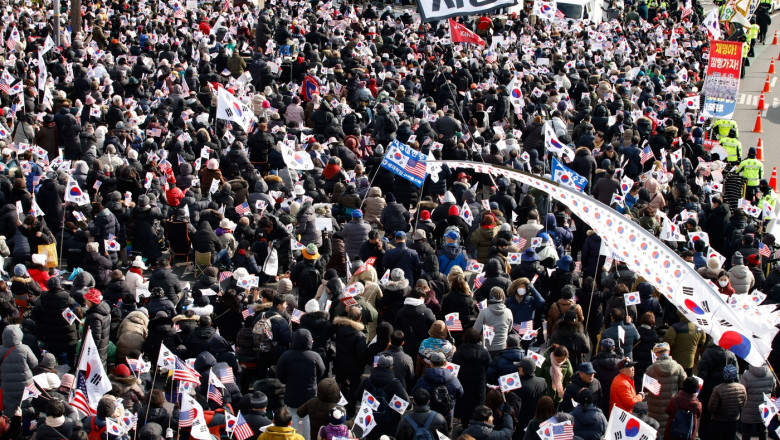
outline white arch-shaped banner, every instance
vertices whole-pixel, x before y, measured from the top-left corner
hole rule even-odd
[[[714,338],[720,346],[730,350],[754,366],[763,365],[771,350],[771,342],[778,329],[758,316],[738,313],[727,304],[717,291],[690,266],[657,238],[626,217],[591,197],[568,187],[540,177],[501,166],[465,161],[444,160],[440,161],[428,161],[428,171],[436,171],[437,166],[446,165],[452,168],[470,169],[476,172],[501,176],[543,191],[555,200],[563,203],[594,230],[605,242],[609,249],[627,264],[630,269],[639,274],[672,302],[688,319]]]

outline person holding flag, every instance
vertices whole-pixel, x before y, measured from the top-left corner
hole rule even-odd
[[[660,385],[660,390],[656,393],[651,390],[647,395],[647,402],[649,410],[649,416],[658,421],[660,426],[665,426],[668,417],[665,411],[668,403],[678,392],[682,387],[687,375],[682,366],[673,359],[670,355],[670,346],[667,342],[662,342],[654,345],[653,352],[656,357],[655,362],[646,369],[645,376],[655,379]]]

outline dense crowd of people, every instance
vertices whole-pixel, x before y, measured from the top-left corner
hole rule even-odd
[[[702,91],[711,40],[699,2],[611,1],[601,23],[550,16],[531,3],[498,13],[455,18],[486,41],[484,45],[452,43],[446,21],[421,22],[413,7],[285,0],[243,5],[81,0],[81,23],[76,24],[63,3],[60,36],[45,2],[3,4],[4,26],[0,83],[0,254],[4,262],[0,284],[2,437],[47,440],[197,438],[192,418],[204,417],[210,436],[268,440],[397,439],[542,440],[544,425],[568,422],[574,429],[568,438],[602,439],[614,406],[635,416],[665,439],[776,438],[777,417],[765,418],[760,409],[775,391],[779,351],[773,350],[763,365],[748,365],[696,326],[647,280],[602,248],[602,238],[548,194],[506,178],[455,168],[437,160],[485,162],[551,179],[553,157],[587,180],[581,191],[633,220],[681,256],[727,300],[742,297],[769,307],[780,302],[780,269],[774,266],[775,237],[767,230],[776,214],[776,196],[752,147],[744,158],[735,121],[703,119],[686,100]],[[384,166],[388,149],[399,142],[428,156],[428,172],[421,186]],[[749,48],[764,42],[770,20],[763,3],[751,28],[722,24],[720,29]],[[95,371],[78,363],[88,354],[98,356],[112,384],[104,396],[84,396]],[[220,93],[227,91],[237,104],[226,113]],[[564,148],[550,149],[549,129]],[[204,412],[182,409],[194,399]],[[627,304],[625,295],[634,291],[640,300]],[[121,430],[118,420],[138,418]]]

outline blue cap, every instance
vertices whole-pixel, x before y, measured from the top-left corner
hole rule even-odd
[[[363,218],[363,212],[359,209],[357,209],[352,211],[352,218],[355,219]]]
[[[585,374],[592,374],[596,373],[594,368],[590,362],[584,362],[580,364],[579,368],[579,372],[581,372]]]
[[[406,233],[403,231],[397,231],[395,234],[395,238],[399,238],[403,237],[404,238],[406,237]]]
[[[456,231],[452,230],[450,230],[443,236],[446,238],[450,239],[455,240],[459,239],[459,235]]]

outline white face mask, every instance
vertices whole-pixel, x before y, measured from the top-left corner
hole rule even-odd
[[[721,287],[726,287],[728,284],[728,280],[719,280],[718,283]]]
[[[521,287],[517,289],[517,294],[521,296],[524,296],[526,293],[526,289],[522,287]]]

